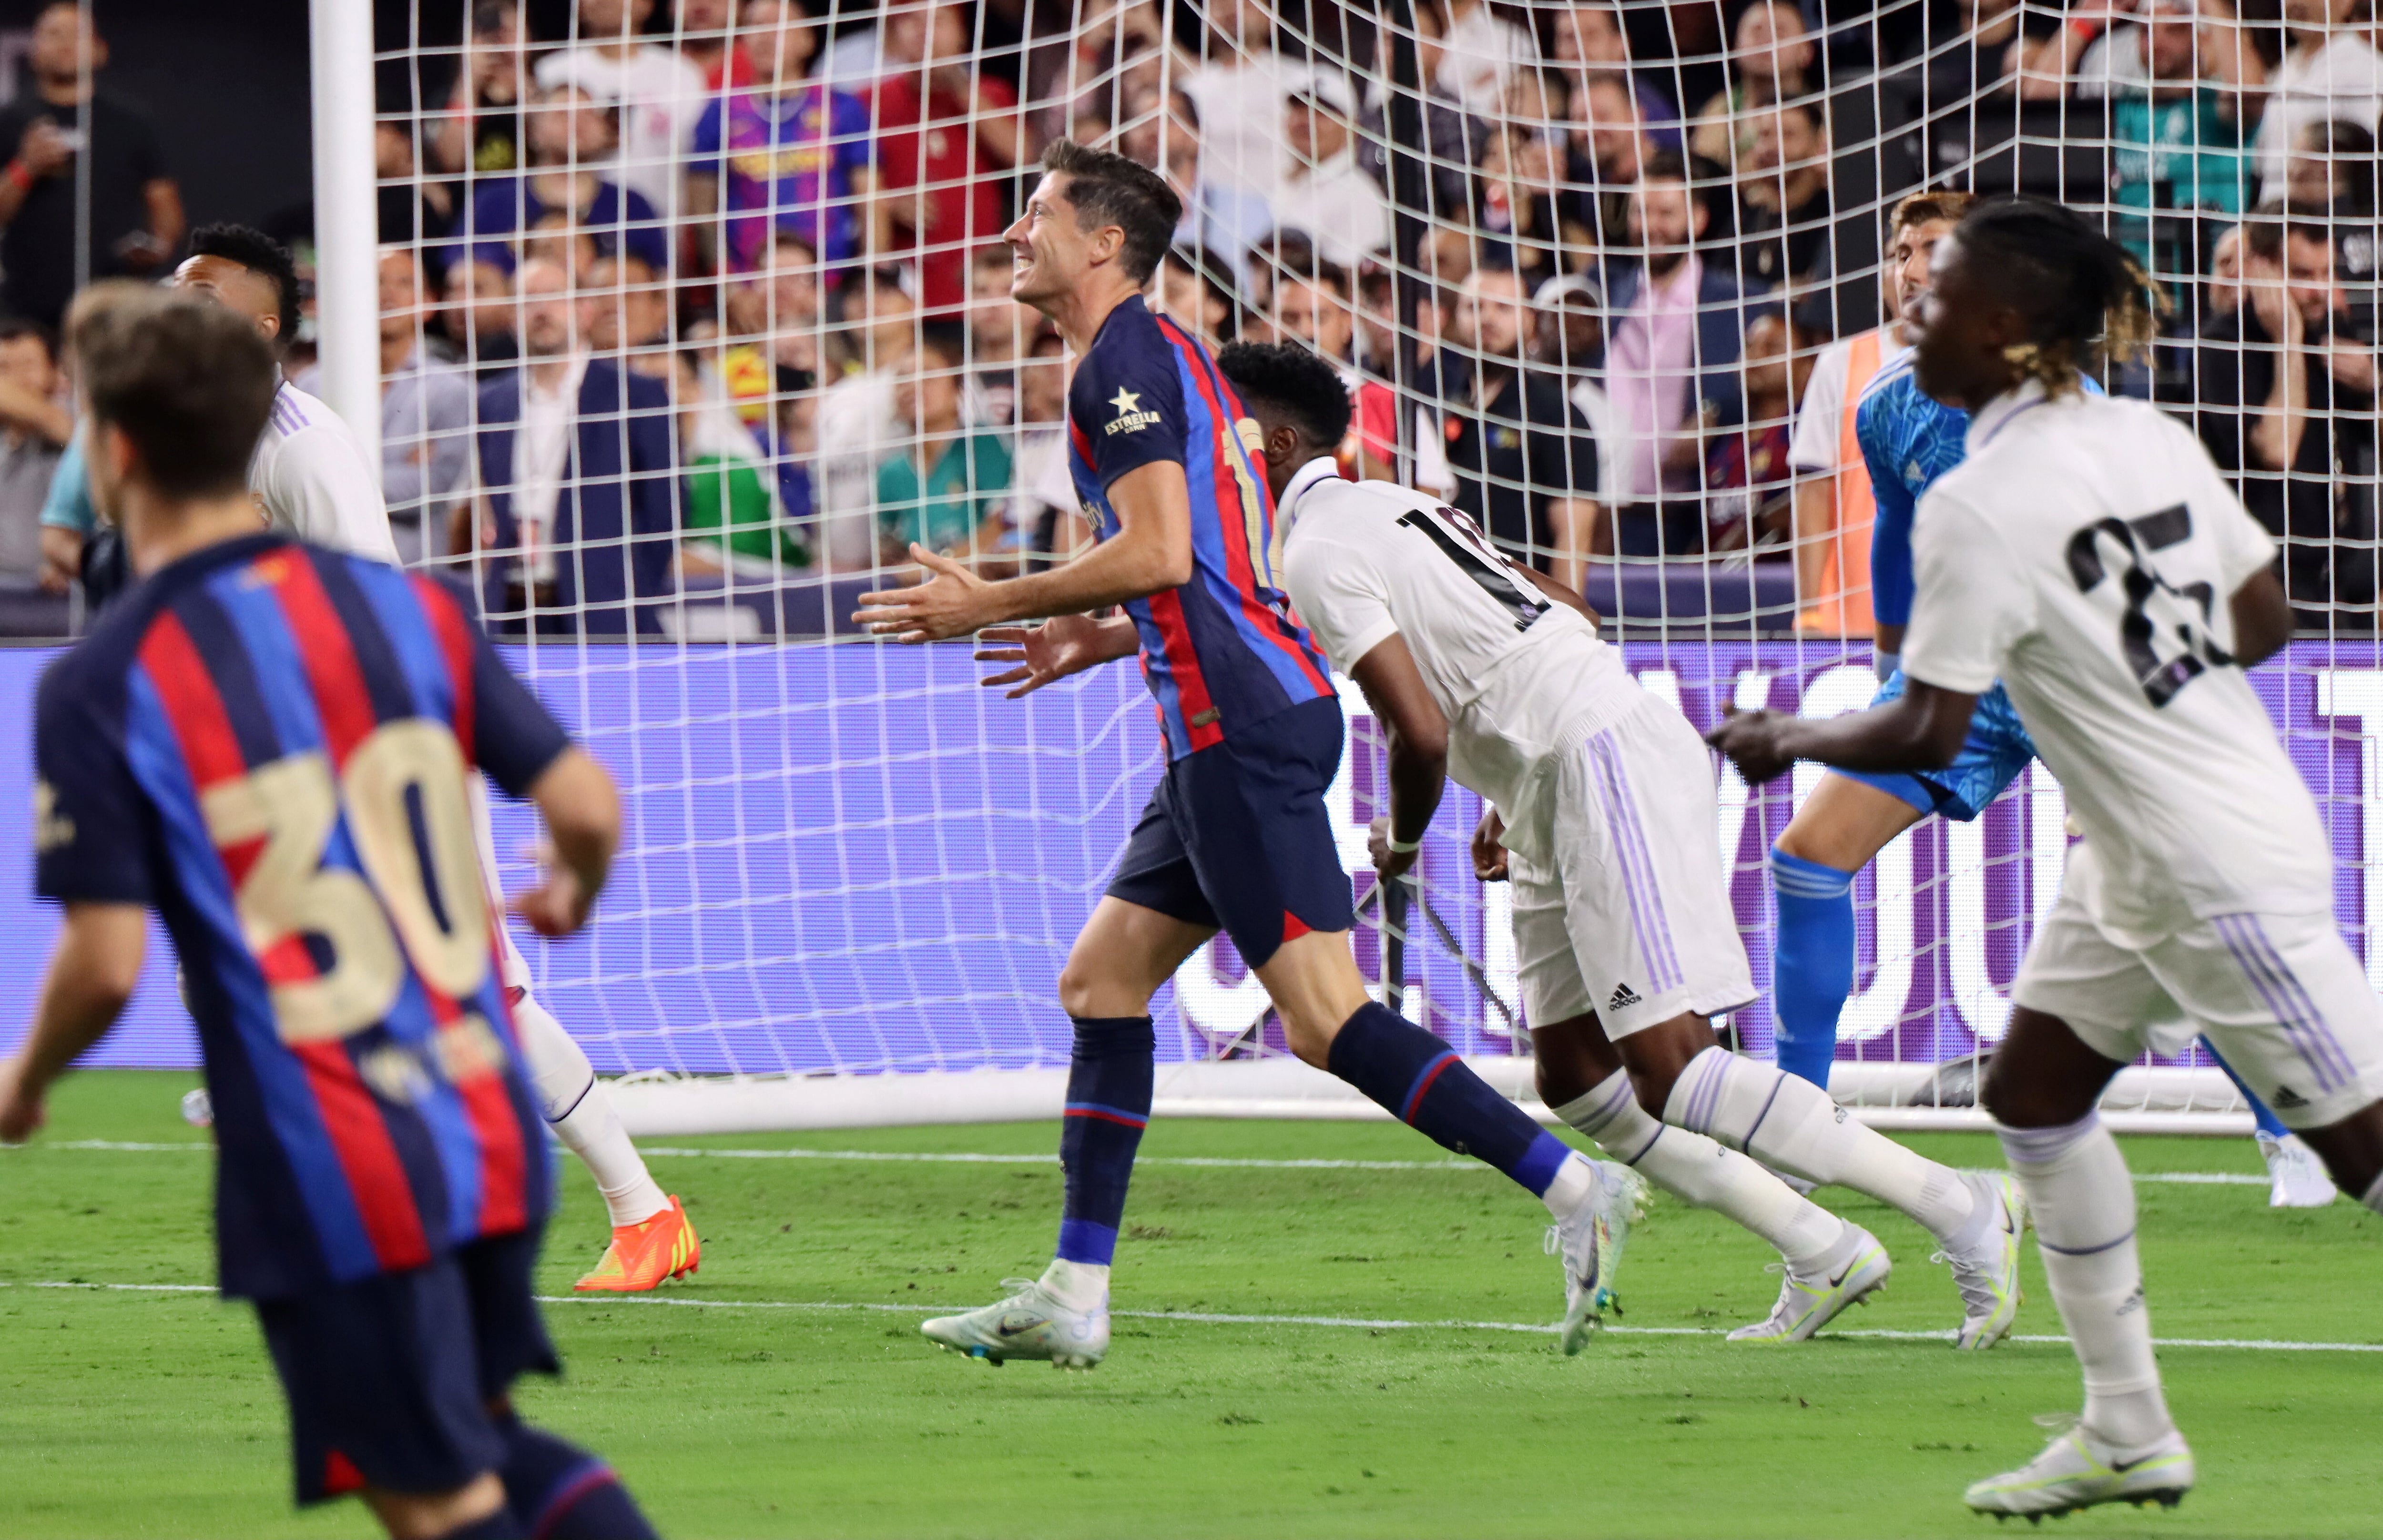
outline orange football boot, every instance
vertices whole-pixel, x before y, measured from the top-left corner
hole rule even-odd
[[[700,1258],[699,1239],[678,1198],[673,1195],[668,1208],[636,1224],[614,1227],[611,1239],[595,1269],[574,1284],[574,1292],[641,1292],[654,1289],[663,1282],[696,1273]]]

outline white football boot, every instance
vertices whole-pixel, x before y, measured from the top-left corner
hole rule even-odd
[[[2063,1433],[2026,1467],[1973,1484],[1964,1496],[1971,1509],[2003,1518],[2020,1515],[2033,1522],[2102,1504],[2122,1502],[2174,1508],[2195,1483],[2195,1466],[2189,1448],[2175,1428],[2138,1451],[2121,1451],[2101,1442],[2078,1425]]]
[[[1632,1224],[1644,1214],[1646,1183],[1635,1171],[1613,1161],[1591,1162],[1599,1182],[1570,1214],[1546,1230],[1545,1251],[1561,1258],[1564,1272],[1565,1309],[1559,1337],[1565,1355],[1577,1355],[1615,1300],[1612,1282]]]
[[[957,1315],[931,1319],[921,1324],[920,1332],[942,1348],[998,1365],[1009,1359],[1047,1360],[1059,1369],[1091,1370],[1104,1358],[1111,1336],[1106,1302],[1090,1311],[1072,1310],[1046,1289],[1039,1280],[1006,1279],[1002,1286],[1015,1292],[995,1303]]]
[[[1939,1250],[1930,1260],[1949,1263],[1965,1308],[1965,1317],[1955,1345],[1961,1349],[1983,1349],[1994,1347],[2008,1336],[2022,1300],[2019,1272],[2021,1236],[2025,1226],[2024,1201],[2015,1178],[2006,1172],[1961,1172],[1980,1202],[1993,1202],[1998,1212],[1976,1242],[1959,1251]]]
[[[2316,1208],[2330,1205],[2339,1193],[2317,1154],[2297,1136],[2288,1133],[2279,1140],[2262,1131],[2255,1136],[2270,1177],[2270,1206],[2277,1208]]]
[[[1877,1238],[1864,1228],[1846,1222],[1844,1237],[1834,1254],[1837,1260],[1801,1275],[1783,1262],[1771,1266],[1784,1275],[1781,1292],[1769,1317],[1729,1332],[1726,1341],[1797,1342],[1809,1338],[1841,1312],[1883,1287],[1893,1272],[1891,1258]]]

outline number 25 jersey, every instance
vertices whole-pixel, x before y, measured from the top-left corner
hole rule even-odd
[[[1383,481],[1347,482],[1327,459],[1303,467],[1286,488],[1279,510],[1290,524],[1284,559],[1286,585],[1298,616],[1344,673],[1390,635],[1401,634],[1450,729],[1449,754],[1452,777],[1496,804],[1508,826],[1506,845],[1531,858],[1544,858],[1542,805],[1556,755],[1648,699],[1614,652],[1577,611],[1551,601],[1461,512],[1422,494]]]
[[[486,902],[464,785],[474,766],[518,795],[567,745],[549,714],[500,663],[457,595],[433,581],[266,533],[204,548],[155,573],[42,679],[35,714],[37,890],[50,900],[154,906],[172,937],[204,1057],[219,1151],[217,1221],[226,1292],[266,1298],[421,1265],[466,1240],[521,1230],[544,1216],[550,1187],[542,1128],[522,1075],[494,952],[498,918]]]
[[[2101,880],[2083,899],[2094,922],[2123,945],[2146,946],[2196,920],[2231,913],[2315,913],[2332,907],[2330,855],[2314,800],[2233,655],[2232,594],[2274,559],[2273,542],[2241,506],[2192,432],[2146,402],[2073,395],[2052,399],[2032,380],[1978,412],[1969,429],[1968,459],[1930,488],[1913,531],[1917,597],[1902,658],[1907,677],[1948,690],[1978,695],[1999,677],[2095,851]]]

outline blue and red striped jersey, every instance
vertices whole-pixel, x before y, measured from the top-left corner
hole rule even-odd
[[[1194,573],[1188,583],[1125,605],[1140,631],[1144,675],[1153,692],[1170,758],[1179,758],[1293,705],[1333,693],[1327,664],[1290,612],[1277,581],[1272,498],[1252,443],[1242,437],[1242,405],[1202,344],[1134,297],[1112,310],[1077,369],[1068,400],[1071,475],[1098,537],[1105,540],[1120,527],[1107,490],[1121,476],[1148,463],[1168,460],[1183,466],[1190,496]]]
[[[424,1264],[463,1241],[518,1231],[543,1219],[552,1187],[541,1121],[526,1083],[496,958],[498,924],[477,855],[465,778],[476,770],[518,795],[566,747],[566,737],[534,696],[501,665],[457,594],[437,582],[268,533],[209,547],[166,567],[124,598],[94,632],[46,671],[36,700],[37,891],[50,900],[153,906],[172,939],[201,1041],[219,1151],[216,1218],[225,1292],[267,1298]]]

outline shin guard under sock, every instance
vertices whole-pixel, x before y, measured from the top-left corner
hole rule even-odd
[[[1852,989],[1856,954],[1856,918],[1852,887],[1856,875],[1772,849],[1770,867],[1777,918],[1774,960],[1773,995],[1777,1024],[1775,1049],[1777,1067],[1825,1089],[1829,1083],[1839,1019]]]
[[[1154,1029],[1151,1016],[1115,1018],[1073,1018],[1074,1039],[1060,1145],[1065,1181],[1063,1217],[1056,1250],[1058,1260],[1106,1268],[1112,1263],[1135,1156],[1151,1111],[1154,1082]]]
[[[1574,1152],[1473,1073],[1446,1042],[1378,1004],[1368,1003],[1345,1022],[1330,1045],[1327,1068],[1405,1122],[1451,1152],[1481,1159],[1538,1196],[1543,1196]]]

